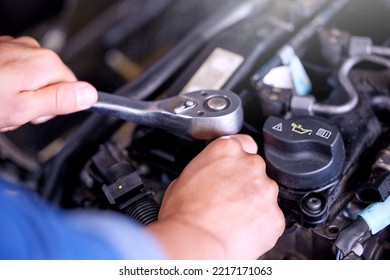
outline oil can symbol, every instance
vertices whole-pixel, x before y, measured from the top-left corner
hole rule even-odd
[[[311,135],[311,133],[314,132],[310,129],[307,129],[303,128],[301,124],[291,123],[293,133],[294,132],[300,134],[306,134]]]

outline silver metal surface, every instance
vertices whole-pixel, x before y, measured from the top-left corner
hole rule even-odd
[[[159,101],[137,101],[121,96],[100,92],[98,102],[89,110],[108,115],[139,124],[145,125],[162,129],[181,134],[185,134],[196,139],[213,139],[225,135],[235,134],[240,131],[243,123],[243,110],[241,100],[238,95],[230,91],[222,90],[205,90],[186,93]]]
[[[208,99],[206,103],[206,104],[208,107],[209,108],[216,111],[220,111],[225,109],[228,108],[229,105],[230,107],[229,100],[224,97],[220,96],[216,96],[218,97],[213,97]]]

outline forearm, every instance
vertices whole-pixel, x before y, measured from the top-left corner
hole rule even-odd
[[[2,237],[0,241],[0,259],[136,259],[160,259],[165,258],[161,248],[154,238],[145,232],[145,229],[138,226],[122,215],[108,211],[87,211],[83,210],[69,211],[54,208],[40,199],[35,193],[4,181],[0,177],[0,223],[2,227]]]

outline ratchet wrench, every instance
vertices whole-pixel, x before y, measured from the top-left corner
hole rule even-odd
[[[243,110],[240,97],[234,93],[226,90],[203,90],[193,92],[185,93],[169,98],[157,101],[139,101],[117,95],[102,92],[98,92],[98,102],[89,110],[108,115],[139,124],[167,130],[175,133],[184,134],[196,139],[214,139],[220,136],[234,134],[240,131],[243,124]]]

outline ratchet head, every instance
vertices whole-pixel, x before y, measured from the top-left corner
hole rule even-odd
[[[238,95],[232,92],[224,90],[203,90],[194,92],[186,93],[181,94],[179,97],[184,99],[182,105],[174,108],[173,112],[181,118],[186,119],[186,133],[190,136],[196,139],[214,139],[221,136],[234,134],[239,132],[243,124],[243,112],[241,100]]]

